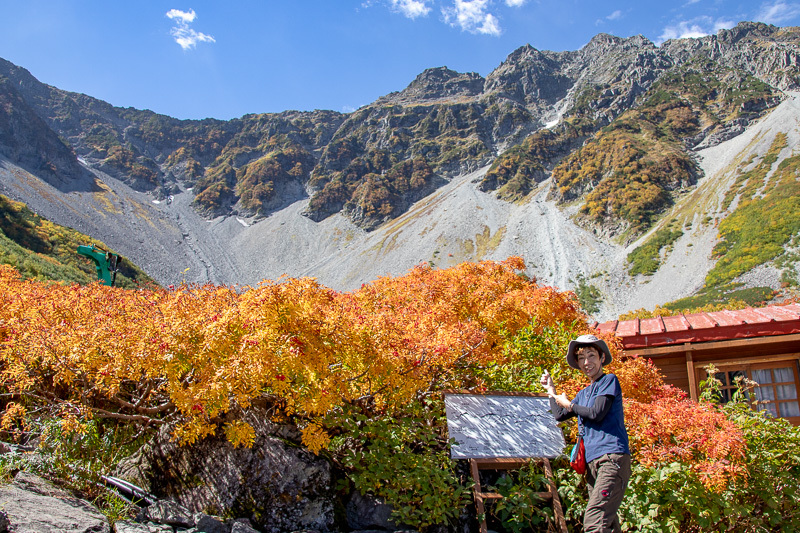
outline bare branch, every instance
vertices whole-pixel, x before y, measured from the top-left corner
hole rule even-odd
[[[166,421],[145,416],[146,415],[129,415],[107,411],[99,408],[89,408],[92,412],[102,418],[106,418],[130,421],[143,422],[147,424],[155,424],[159,425],[167,423]]]

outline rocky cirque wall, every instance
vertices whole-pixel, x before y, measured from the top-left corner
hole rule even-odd
[[[276,279],[284,275],[313,277],[336,290],[351,290],[382,275],[400,275],[424,260],[440,268],[475,259],[504,259],[514,254],[525,258],[529,273],[543,283],[566,289],[574,288],[580,275],[599,288],[604,298],[595,319],[610,319],[627,310],[658,305],[691,294],[702,285],[705,274],[713,264],[710,255],[717,238],[715,227],[698,224],[706,215],[716,215],[721,196],[735,171],[730,162],[765,153],[777,131],[789,134],[788,155],[798,146],[797,132],[800,121],[800,97],[794,92],[785,102],[739,136],[696,153],[704,175],[696,192],[681,199],[673,211],[678,213],[687,202],[697,206],[693,215],[698,223],[680,240],[666,263],[653,278],[628,276],[626,255],[650,234],[626,246],[572,222],[577,205],[560,206],[548,198],[549,180],[524,202],[508,203],[479,190],[477,183],[487,168],[457,177],[431,195],[415,203],[406,213],[368,233],[339,213],[316,223],[301,214],[309,200],[300,200],[260,220],[234,216],[205,220],[191,208],[192,190],[176,193],[172,202],[158,201],[105,175],[101,192],[64,194],[8,162],[0,163],[0,193],[27,199],[30,207],[47,218],[91,234],[133,259],[162,284],[178,284],[182,281],[253,285],[264,279]],[[763,281],[778,285],[774,274],[765,273]],[[698,203],[696,195],[709,198]]]
[[[0,66],[7,77],[0,94],[13,110],[0,118],[29,134],[0,141],[0,193],[23,202],[44,217],[96,237],[133,260],[164,286],[185,281],[249,285],[283,276],[311,276],[334,289],[349,290],[383,275],[400,275],[423,260],[441,268],[465,261],[523,256],[531,274],[541,282],[569,290],[586,281],[601,291],[601,302],[595,318],[603,321],[629,309],[652,306],[694,293],[713,264],[709,254],[717,238],[714,228],[696,222],[720,216],[717,203],[732,178],[727,165],[750,155],[763,156],[767,140],[778,130],[790,135],[784,158],[796,148],[797,96],[789,91],[798,85],[796,30],[743,22],[735,28],[706,38],[669,41],[659,47],[640,36],[623,39],[600,33],[579,51],[550,52],[523,45],[485,78],[440,68],[425,70],[409,86],[349,115],[318,111],[246,116],[232,121],[182,121],[142,111],[114,108],[104,102],[40,84],[29,72],[3,61]],[[777,95],[761,102],[786,101],[757,119],[760,110],[730,123],[713,124],[686,141],[688,157],[697,162],[698,184],[669,192],[671,204],[644,236],[624,235],[624,223],[595,224],[581,215],[582,197],[567,201],[550,175],[553,164],[622,114],[640,104],[648,89],[673,68],[710,61],[734,80],[755,76]],[[587,130],[552,149],[525,196],[501,200],[483,180],[493,161],[535,131],[580,119]],[[674,215],[689,216],[695,221],[654,277],[630,277],[626,255]],[[390,214],[366,215],[383,192],[384,177],[418,157],[425,157],[435,177],[411,192],[397,193]],[[264,202],[260,210],[246,209],[239,196],[244,183],[261,172],[280,177],[269,183],[287,194]],[[79,159],[66,162],[63,146],[51,159],[55,175],[40,170],[57,138],[66,139]],[[210,196],[219,191],[221,203],[216,210],[198,209],[198,195]],[[777,284],[769,264],[745,282]],[[83,123],[93,124],[92,133],[82,130]],[[277,167],[296,163],[289,173]],[[318,196],[327,190],[328,204]]]

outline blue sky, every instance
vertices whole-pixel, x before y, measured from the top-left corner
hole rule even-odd
[[[782,26],[800,25],[800,0],[697,0],[650,2],[638,0],[232,0],[186,0],[125,2],[120,0],[0,0],[0,57],[26,68],[43,83],[99,98],[117,106],[148,109],[178,118],[232,118],[251,113],[322,109],[350,112],[392,91],[400,91],[426,68],[445,66],[458,71],[487,75],[518,47],[529,44],[541,50],[577,50],[601,31],[622,37],[641,34],[658,44],[669,38],[694,37],[710,34],[744,20],[756,20]]]

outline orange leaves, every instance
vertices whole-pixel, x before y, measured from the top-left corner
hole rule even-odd
[[[7,431],[12,431],[17,426],[24,426],[25,420],[24,421],[25,409],[21,404],[15,402],[11,402],[7,404],[2,416],[0,419],[0,430]]]
[[[747,474],[743,462],[746,443],[740,429],[713,406],[705,403],[698,404],[674,394],[657,399],[651,403],[643,403],[633,400],[626,400],[625,407],[626,422],[632,446],[639,462],[648,466],[678,461],[689,465],[696,471],[704,485],[711,490],[722,490],[732,478]]]
[[[228,440],[235,447],[243,446],[246,447],[251,447],[255,439],[255,430],[251,425],[241,420],[235,420],[225,425],[225,433]]]
[[[330,438],[323,428],[316,423],[309,424],[301,430],[303,442],[309,449],[311,451],[316,454],[322,449],[327,448]]]
[[[174,291],[112,289],[98,284],[82,287],[22,281],[14,270],[0,265],[0,384],[12,396],[0,422],[9,428],[23,422],[23,406],[46,400],[67,427],[76,427],[89,416],[107,416],[144,424],[176,421],[175,438],[188,444],[219,430],[224,419],[227,438],[236,446],[252,445],[254,430],[240,418],[242,411],[266,395],[288,415],[300,420],[304,443],[315,452],[325,447],[330,439],[316,419],[347,404],[375,412],[392,413],[431,391],[476,384],[470,368],[517,357],[508,344],[525,327],[540,333],[563,324],[578,324],[583,317],[573,294],[540,286],[517,273],[525,266],[518,257],[501,262],[466,263],[443,271],[420,265],[404,276],[381,278],[351,293],[338,293],[307,278],[265,282],[242,293],[223,286],[183,287]],[[644,464],[680,462],[694,469],[709,489],[715,489],[744,472],[742,433],[713,407],[692,402],[664,384],[654,364],[643,359],[620,360],[612,339],[608,339],[616,358],[609,370],[618,375],[626,402],[626,420],[635,456]],[[562,338],[534,345],[534,357],[561,361]],[[571,396],[584,384],[576,379],[559,384]]]
[[[382,278],[352,293],[338,293],[307,278],[265,282],[241,293],[227,287],[207,286],[182,287],[175,291],[149,290],[127,291],[95,285],[81,287],[21,281],[13,269],[0,267],[0,297],[5,305],[0,310],[0,378],[14,395],[47,397],[53,405],[81,405],[84,412],[148,423],[174,419],[179,422],[174,436],[187,444],[216,430],[219,416],[246,407],[263,394],[273,396],[288,414],[312,419],[347,403],[390,411],[437,387],[462,385],[455,369],[492,358],[499,359],[507,337],[533,320],[545,325],[582,316],[571,295],[539,286],[516,273],[525,267],[519,257],[502,262],[467,263],[442,271],[420,265],[404,276]],[[239,446],[252,442],[246,425],[227,425],[228,437]],[[307,444],[328,442],[311,428]]]
[[[614,373],[620,381],[624,399],[647,403],[663,397],[675,397],[679,399],[685,397],[685,393],[670,386],[665,385],[660,370],[648,359],[635,356],[627,358],[624,362],[616,361],[609,367],[609,371]]]

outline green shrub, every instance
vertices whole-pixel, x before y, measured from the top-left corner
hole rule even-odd
[[[0,455],[0,478],[9,479],[14,472],[23,470],[57,482],[60,486],[78,493],[84,498],[92,501],[109,520],[112,526],[118,520],[132,517],[135,512],[135,507],[121,498],[112,490],[104,487],[101,476],[110,474],[120,460],[136,451],[144,442],[143,435],[135,433],[132,426],[111,421],[92,420],[69,427],[62,426],[56,419],[40,418],[31,418],[25,425],[27,431],[15,433],[16,437],[33,442],[39,441],[35,452],[19,454],[13,453]]]
[[[514,533],[520,533],[534,531],[548,531],[548,525],[554,523],[554,514],[551,506],[544,503],[537,493],[549,490],[549,483],[540,464],[532,462],[517,471],[510,471],[502,474],[494,486],[489,486],[490,490],[504,497],[495,503],[485,502],[487,506],[487,513],[495,517],[506,531]]]
[[[590,315],[596,313],[599,309],[599,305],[602,301],[602,295],[600,291],[596,286],[589,283],[583,275],[579,275],[577,285],[574,289],[583,310]]]
[[[332,440],[330,449],[333,459],[345,472],[353,488],[364,494],[371,494],[393,506],[392,517],[396,524],[403,524],[424,530],[431,526],[455,521],[461,509],[471,501],[471,483],[457,475],[455,461],[450,459],[443,400],[427,400],[410,406],[408,412],[394,417],[376,415],[371,417],[357,412],[338,412],[327,416],[325,425],[340,434]]]
[[[673,230],[669,225],[658,230],[651,236],[647,240],[644,244],[638,247],[628,254],[627,259],[630,266],[629,271],[631,275],[643,274],[644,275],[651,275],[655,273],[661,265],[661,261],[660,254],[662,249],[667,248],[667,254],[671,250],[672,246],[677,239],[683,235],[683,231],[679,229]]]
[[[704,311],[715,311],[723,309],[741,309],[748,306],[753,307],[761,306],[774,297],[775,291],[769,287],[737,288],[741,285],[728,284],[721,287],[704,288],[696,295],[680,299],[664,304],[662,308],[668,310],[668,314],[689,313]]]

